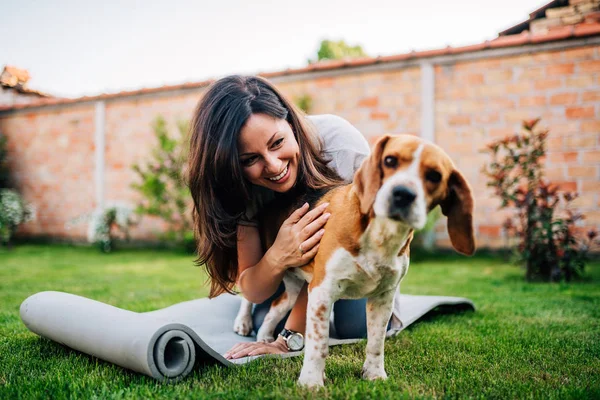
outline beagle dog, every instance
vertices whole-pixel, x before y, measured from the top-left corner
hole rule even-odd
[[[385,135],[377,141],[371,154],[357,171],[351,184],[333,188],[317,200],[314,205],[329,201],[328,210],[331,214],[318,252],[313,260],[301,267],[289,269],[284,276],[285,292],[274,301],[257,335],[258,341],[272,341],[275,326],[293,306],[304,283],[309,282],[304,361],[298,384],[310,387],[323,386],[325,361],[328,349],[330,315],[334,302],[340,299],[352,299],[367,298],[367,337],[366,356],[361,375],[366,379],[387,379],[384,367],[384,341],[388,324],[394,308],[398,306],[396,293],[409,265],[409,248],[414,232],[425,225],[428,212],[439,205],[447,219],[447,228],[452,245],[458,252],[468,255],[474,254],[475,244],[472,217],[474,204],[470,186],[445,152],[436,145],[411,135]],[[270,213],[260,223],[263,244],[268,248],[274,241],[281,224],[295,208],[289,207],[281,213],[274,213],[275,207],[269,207]],[[236,332],[247,335],[251,327],[251,303],[244,301],[235,323]]]

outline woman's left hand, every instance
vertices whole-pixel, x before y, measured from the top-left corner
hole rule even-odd
[[[223,355],[227,359],[235,359],[243,357],[267,354],[283,354],[288,352],[287,345],[280,336],[273,343],[254,342],[248,342],[238,343]]]

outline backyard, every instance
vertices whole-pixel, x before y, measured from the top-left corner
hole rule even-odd
[[[367,382],[358,378],[364,357],[364,343],[331,348],[326,368],[326,387],[317,396],[329,398],[384,398],[401,397],[454,398],[599,398],[600,391],[600,262],[589,263],[583,280],[577,283],[533,284],[524,282],[524,271],[497,256],[481,254],[471,258],[457,256],[413,256],[410,270],[402,286],[402,293],[469,297],[477,305],[477,311],[454,314],[432,314],[385,343],[387,381]],[[180,383],[165,384],[69,349],[30,333],[19,319],[19,305],[28,295],[45,290],[66,291],[135,311],[143,312],[207,295],[204,271],[193,266],[193,256],[166,250],[121,250],[108,255],[100,254],[96,248],[49,245],[21,245],[9,251],[0,249],[0,398],[151,398],[155,397],[198,398],[283,398],[312,397],[311,393],[296,386],[302,359],[263,359],[238,368],[202,367]]]

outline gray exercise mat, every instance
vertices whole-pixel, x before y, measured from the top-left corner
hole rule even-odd
[[[211,299],[205,298],[184,302],[159,310],[143,313],[136,313],[83,297],[61,292],[49,291],[31,295],[20,306],[20,317],[30,331],[71,348],[159,380],[178,380],[186,377],[198,365],[215,362],[230,366],[246,363],[259,357],[248,357],[236,360],[227,360],[222,355],[236,343],[254,341],[255,337],[242,337],[233,332],[233,322],[240,307],[240,297],[226,294]],[[452,297],[401,295],[401,317],[404,329],[430,311],[439,306],[446,306],[456,310],[475,309],[473,303],[469,299]],[[353,343],[363,339],[337,339],[332,331],[329,345]],[[303,352],[295,352],[284,355],[286,357],[299,355]]]

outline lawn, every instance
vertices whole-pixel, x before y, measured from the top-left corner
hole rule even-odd
[[[415,258],[402,288],[404,293],[461,296],[470,298],[478,307],[476,312],[430,316],[386,342],[386,369],[389,377],[388,381],[366,382],[359,378],[366,342],[332,348],[326,366],[326,387],[316,396],[334,398],[448,398],[600,398],[600,262],[589,264],[584,282],[568,284],[528,284],[523,281],[523,271],[494,256],[479,255],[473,258],[454,256]],[[135,311],[147,311],[207,295],[202,269],[194,267],[191,256],[169,251],[151,250],[124,250],[104,256],[95,249],[64,246],[22,245],[10,251],[0,250],[0,399],[31,398],[237,398],[241,399],[314,397],[313,393],[295,385],[302,359],[265,359],[237,368],[214,366],[202,368],[183,381],[175,384],[164,384],[71,350],[30,333],[19,319],[19,305],[28,295],[45,290],[67,291]]]

